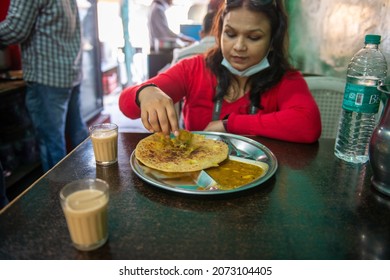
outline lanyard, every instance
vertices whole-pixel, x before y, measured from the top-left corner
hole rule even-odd
[[[214,106],[212,118],[213,121],[221,119],[220,118],[222,106],[222,98],[219,99],[215,101]],[[256,114],[258,109],[252,104],[251,103],[248,114]]]

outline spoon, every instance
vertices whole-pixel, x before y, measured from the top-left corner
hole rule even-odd
[[[229,138],[223,135],[220,135],[221,140],[226,143],[229,147],[229,151],[232,152],[232,155],[235,156],[248,159],[257,160],[252,155],[244,151],[239,149],[231,142]]]

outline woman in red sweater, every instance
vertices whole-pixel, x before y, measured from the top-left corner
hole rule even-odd
[[[185,129],[192,131],[207,131],[226,132],[247,135],[256,135],[293,142],[310,143],[317,141],[321,133],[321,123],[319,110],[301,74],[292,68],[287,59],[286,41],[287,33],[287,17],[280,0],[227,0],[219,12],[214,27],[218,45],[206,54],[182,60],[164,72],[142,84],[126,88],[120,96],[119,105],[122,112],[131,119],[141,118],[144,125],[150,132],[178,133],[179,127],[174,104],[183,100],[183,114]]]

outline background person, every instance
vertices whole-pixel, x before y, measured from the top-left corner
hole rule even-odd
[[[26,97],[26,106],[30,115],[39,140],[40,154],[43,170],[47,171],[66,155],[65,130],[71,141],[71,147],[75,147],[88,136],[88,130],[81,116],[80,107],[81,60],[82,58],[81,45],[80,22],[76,0],[41,1],[35,0],[11,0],[10,5],[6,19],[0,23],[0,45],[7,45],[21,43],[23,76],[27,84]]]
[[[183,40],[182,41],[191,43],[195,41],[194,39],[183,34],[177,34],[169,28],[168,21],[165,13],[168,8],[172,5],[173,0],[153,0],[150,9],[148,17],[148,23],[150,42],[150,46],[152,50],[156,40],[174,41],[177,39]]]
[[[192,56],[198,54],[204,53],[211,48],[216,44],[215,36],[211,32],[212,27],[214,18],[217,12],[210,12],[205,15],[202,24],[202,28],[200,32],[200,36],[201,40],[192,44],[189,46],[182,48],[177,48],[173,50],[173,59],[171,65],[175,64],[178,61],[184,58]]]
[[[5,178],[3,171],[3,168],[1,162],[0,163],[0,210],[7,205],[9,201],[8,200],[6,193],[6,189]]]
[[[14,44],[16,45],[10,45],[6,48],[9,53],[11,60],[10,66],[8,70],[20,70],[21,68],[21,57],[20,48],[18,44]],[[0,3],[0,22],[4,20],[6,18],[10,2],[10,0],[1,0]]]
[[[301,73],[293,69],[287,58],[287,34],[288,26],[287,17],[281,0],[226,0],[226,4],[220,11],[216,28],[217,46],[207,53],[182,60],[164,72],[140,85],[127,88],[122,92],[119,101],[119,106],[123,113],[130,118],[141,118],[144,126],[151,132],[162,132],[167,135],[171,132],[178,134],[179,127],[174,104],[183,99],[183,113],[185,128],[191,131],[207,131],[226,132],[245,135],[256,135],[293,142],[310,143],[317,141],[321,133],[321,123],[319,109]]]

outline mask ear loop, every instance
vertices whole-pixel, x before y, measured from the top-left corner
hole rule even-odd
[[[267,53],[265,57],[267,57],[267,59],[269,54],[273,49],[273,37],[270,41],[269,47]]]

